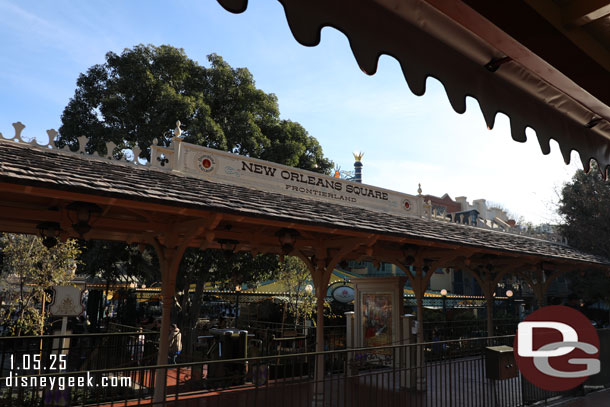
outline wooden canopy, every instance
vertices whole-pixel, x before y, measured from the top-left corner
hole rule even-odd
[[[199,179],[175,171],[38,147],[11,141],[0,141],[0,189],[2,193],[0,219],[4,231],[38,234],[41,222],[59,222],[62,237],[81,236],[74,226],[78,221],[78,202],[98,205],[90,214],[90,230],[81,235],[85,238],[126,241],[132,243],[145,243],[172,230],[178,240],[189,237],[189,246],[221,248],[220,240],[235,240],[238,251],[281,253],[277,234],[280,229],[289,228],[299,231],[294,247],[307,256],[314,256],[319,245],[338,250],[350,248],[350,257],[382,260],[404,256],[405,245],[429,248],[438,256],[458,250],[462,257],[486,256],[527,263],[565,264],[577,267],[607,264],[606,260],[574,249],[564,244],[503,232],[436,220],[428,216],[397,216],[356,207],[350,207]]]
[[[400,267],[411,281],[419,310],[418,318],[422,324],[423,295],[435,268],[458,267],[471,272],[481,285],[488,304],[488,329],[493,332],[491,322],[493,294],[498,283],[506,273],[517,273],[532,286],[540,303],[544,302],[544,292],[552,280],[565,271],[595,267],[610,269],[609,260],[581,252],[563,244],[519,235],[434,219],[429,212],[423,216],[405,216],[293,196],[198,178],[174,168],[114,160],[84,153],[87,140],[81,137],[78,152],[63,151],[22,142],[17,131],[14,141],[0,140],[0,230],[6,232],[56,234],[61,238],[75,237],[121,241],[151,245],[156,251],[161,266],[163,307],[162,332],[168,331],[178,269],[185,248],[194,247],[297,255],[306,263],[312,275],[318,301],[318,328],[323,326],[323,303],[331,273],[340,260],[355,259],[391,262]],[[167,363],[168,339],[162,334],[158,364]],[[323,329],[317,329],[317,349],[323,350]],[[279,243],[283,234],[291,235],[293,242]],[[323,375],[323,360],[316,369],[318,375]],[[417,336],[423,342],[423,330]],[[157,380],[165,380],[160,372]],[[15,124],[17,130],[23,125]]]

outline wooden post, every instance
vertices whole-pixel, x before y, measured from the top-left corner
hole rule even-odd
[[[175,249],[173,250],[165,248],[160,248],[157,252],[159,259],[162,277],[162,316],[159,341],[160,342],[157,361],[157,365],[168,365],[169,343],[169,332],[171,311],[175,292],[175,281],[180,259],[176,260],[177,254]],[[153,399],[154,403],[159,403],[163,402],[167,376],[167,369],[157,369],[155,373],[155,385]]]
[[[424,320],[423,316],[424,308],[423,303],[427,282],[423,274],[423,262],[418,261],[415,266],[415,274],[412,283],[417,305],[417,322],[416,326],[417,330],[417,342],[418,344],[416,352],[416,389],[419,391],[425,391],[427,386],[425,363],[425,350],[423,345],[420,345],[425,342],[424,331]]]
[[[425,342],[424,333],[424,323],[423,314],[424,310],[423,301],[426,289],[429,282],[436,269],[452,263],[455,259],[455,253],[449,252],[439,257],[437,253],[436,260],[425,259],[426,252],[422,248],[412,249],[413,263],[404,263],[399,259],[395,258],[391,259],[392,263],[398,266],[405,274],[411,283],[416,298],[417,310],[417,319],[414,324],[417,330],[416,338],[418,344],[416,352],[416,388],[420,391],[425,391],[427,387],[427,374],[425,368],[425,350],[423,345],[419,345]],[[411,264],[415,273],[411,272]]]
[[[149,236],[147,242],[152,245],[158,256],[162,278],[162,298],[163,302],[162,313],[162,321],[160,330],[159,349],[157,361],[158,365],[168,365],[170,317],[174,299],[177,274],[182,257],[186,249],[192,240],[205,231],[206,226],[214,228],[220,220],[220,216],[216,216],[209,225],[205,220],[197,220],[193,223],[188,224],[186,231],[178,225],[172,225],[161,241],[158,237]],[[155,376],[155,386],[153,398],[154,403],[163,403],[168,369],[156,369]],[[183,238],[178,238],[179,231],[185,234]]]
[[[314,285],[317,302],[316,305],[317,314],[316,319],[316,352],[324,352],[324,303],[331,275],[336,265],[350,253],[363,244],[367,243],[366,241],[352,239],[341,242],[341,248],[330,250],[322,244],[316,248],[316,255],[309,257],[299,250],[295,250],[295,254],[306,264],[311,274]],[[312,402],[312,407],[323,407],[324,401],[324,380],[325,376],[324,355],[318,355],[316,358],[314,376],[314,388]]]
[[[490,293],[486,289],[485,294],[487,313],[487,336],[489,337],[494,336],[494,325],[493,321],[494,307],[494,303],[495,299],[492,292]]]
[[[315,270],[312,274],[314,278],[315,295],[317,300],[316,309],[316,352],[324,352],[324,304],[332,269],[328,270],[322,259],[315,264]],[[315,364],[314,387],[314,391],[312,403],[312,407],[322,407],[324,403],[324,384],[325,370],[324,355],[317,355]]]
[[[67,354],[69,349],[69,341],[65,337],[67,333],[68,316],[63,316],[62,319],[61,332],[60,330],[61,342],[60,348],[62,354]]]
[[[483,293],[486,303],[486,313],[487,325],[486,323],[487,336],[489,337],[494,335],[493,311],[494,305],[494,296],[495,288],[499,279],[501,276],[499,274],[494,277],[492,270],[493,266],[489,263],[475,267],[470,264],[470,260],[461,262],[460,267],[465,270],[469,271],[478,283]]]
[[[44,325],[45,317],[45,312],[46,294],[43,289],[42,296],[42,309],[41,314],[40,335],[40,343],[39,347],[41,360],[42,360],[43,346]],[[41,374],[42,370],[42,365],[40,370],[39,368],[39,374]]]

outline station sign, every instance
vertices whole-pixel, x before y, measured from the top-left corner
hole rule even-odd
[[[332,290],[331,296],[337,301],[345,304],[350,303],[354,300],[355,296],[355,292],[353,288],[347,285],[336,285]]]
[[[282,165],[187,143],[175,137],[170,147],[151,146],[151,164],[156,167],[215,182],[254,188],[259,190],[318,201],[338,204],[406,216],[423,216],[423,197],[400,193],[381,188]]]
[[[72,317],[81,315],[84,311],[84,307],[82,303],[82,295],[84,286],[66,285],[68,286],[53,286],[52,289],[54,291],[53,300],[49,310],[50,314],[53,316]]]

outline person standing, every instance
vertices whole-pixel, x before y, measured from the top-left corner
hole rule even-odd
[[[131,360],[135,362],[138,366],[141,364],[144,354],[144,350],[146,338],[143,332],[143,328],[139,327],[137,331],[138,333],[137,335],[130,339],[131,343],[130,346]]]
[[[169,346],[168,363],[177,364],[176,360],[182,349],[181,337],[181,333],[179,329],[176,324],[171,324],[170,328],[169,337]]]

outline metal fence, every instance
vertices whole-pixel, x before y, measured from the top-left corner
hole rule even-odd
[[[483,337],[489,336],[487,332],[487,321],[484,319],[476,319],[474,320],[455,320],[433,321],[424,321],[424,335],[427,340],[445,340],[462,338]],[[517,319],[493,319],[494,332],[494,336],[509,335],[516,332],[517,326],[520,321]]]
[[[293,337],[301,337],[305,339],[299,346],[298,351],[312,351],[315,349],[316,333],[316,327],[312,326],[289,324],[283,324],[264,321],[250,321],[246,324],[240,324],[240,328],[244,328],[250,333],[254,334],[258,339],[262,340],[263,351],[263,355],[275,355],[277,346],[281,339],[287,339]],[[327,350],[337,350],[345,348],[346,325],[325,325],[323,329],[324,331],[325,344],[327,345]]]
[[[175,365],[151,366],[137,365],[130,354],[118,353],[112,356],[113,348],[107,347],[102,353],[109,361],[120,359],[125,364],[107,368],[84,368],[84,363],[74,363],[71,354],[76,343],[75,338],[71,338],[65,369],[48,369],[53,360],[50,353],[40,353],[40,338],[27,338],[23,343],[38,343],[38,347],[31,345],[20,347],[16,345],[22,338],[0,338],[0,350],[3,356],[2,382],[0,388],[0,405],[9,407],[60,406],[118,406],[151,405],[155,389],[163,394],[163,401],[156,406],[191,407],[223,407],[227,406],[296,407],[355,407],[373,406],[398,407],[516,407],[553,399],[564,394],[546,392],[532,386],[519,375],[501,380],[491,378],[486,368],[485,349],[490,346],[512,345],[514,335],[487,338],[476,338],[370,348],[349,349],[319,353],[310,352],[299,354],[236,359],[209,360]],[[610,331],[600,331],[602,373],[590,378],[585,385],[610,387]],[[11,374],[25,379],[27,385],[6,385],[6,375]],[[324,375],[316,377],[315,371],[316,361],[322,358],[326,361]],[[34,356],[40,354],[45,368],[36,372],[33,366]],[[19,361],[12,366],[5,366],[11,355]],[[156,370],[165,378],[165,383],[155,381]],[[65,355],[59,346],[51,349],[57,355]],[[111,340],[130,337],[126,334],[115,334]],[[29,369],[25,369],[24,355],[29,355]],[[426,362],[418,362],[423,352]],[[110,343],[95,338],[98,344]],[[64,338],[53,337],[51,341],[59,341]],[[57,388],[60,381],[64,383],[64,388]],[[126,339],[119,347],[131,343]],[[53,379],[55,384],[53,390],[49,385]]]
[[[37,336],[7,337],[0,337],[0,377],[5,377],[11,372],[19,368],[19,375],[34,374],[44,371],[57,370],[61,358],[62,370],[73,371],[96,370],[155,364],[158,350],[159,332],[127,332],[125,333],[107,333],[97,334]]]

